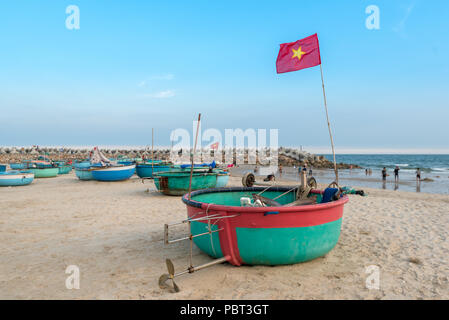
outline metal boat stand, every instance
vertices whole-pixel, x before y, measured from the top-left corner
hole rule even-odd
[[[223,228],[215,230],[210,229],[218,220],[239,216],[238,214],[229,216],[222,216],[218,214],[214,214],[203,217],[195,218],[194,216],[183,221],[164,225],[164,244],[167,245],[181,241],[188,240],[190,241],[190,264],[187,269],[178,273],[175,273],[174,265],[170,259],[166,259],[168,274],[161,275],[159,279],[159,287],[162,289],[166,289],[170,287],[166,283],[169,278],[172,282],[174,292],[179,292],[180,290],[174,281],[174,278],[188,273],[192,273],[208,267],[228,261],[231,257],[225,256],[204,264],[196,266],[193,265],[193,239],[199,237],[208,235],[212,238],[212,234],[224,230]],[[189,223],[189,234],[188,236],[171,240],[169,238],[169,227],[184,224]],[[191,229],[191,222],[195,221],[207,221],[208,225],[208,231],[200,234],[193,235]],[[210,222],[214,219],[214,223]]]

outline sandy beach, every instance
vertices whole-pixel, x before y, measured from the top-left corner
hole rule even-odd
[[[137,177],[121,182],[79,181],[72,173],[58,178],[37,179],[29,186],[0,188],[0,299],[449,299],[449,195],[443,195],[363,188],[369,196],[350,195],[350,201],[345,207],[341,236],[337,246],[324,257],[300,264],[285,266],[248,266],[236,267],[229,264],[222,264],[176,279],[182,291],[175,294],[157,287],[160,274],[166,273],[165,258],[171,258],[178,272],[187,267],[189,245],[187,241],[167,246],[163,244],[163,224],[183,220],[186,216],[186,209],[180,198],[157,194],[153,183],[147,180],[144,185]],[[68,265],[77,265],[80,270],[80,289],[66,289],[65,282],[68,276],[65,272]],[[380,289],[366,288],[367,266],[378,265],[380,272]],[[195,248],[194,264],[209,262],[210,258]],[[230,185],[241,186],[241,177],[231,177]],[[186,233],[180,226],[178,236]],[[291,180],[283,184],[294,184]]]

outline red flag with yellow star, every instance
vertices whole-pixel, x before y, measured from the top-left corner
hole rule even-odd
[[[315,34],[295,42],[281,44],[278,56],[276,62],[277,73],[282,73],[294,71],[316,66],[321,64],[319,45],[317,34]]]

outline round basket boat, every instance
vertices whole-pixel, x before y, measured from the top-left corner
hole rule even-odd
[[[59,168],[58,174],[67,174],[71,172],[72,170],[72,166],[70,165],[58,165],[58,170]]]
[[[75,165],[73,165],[75,169],[90,168],[91,164],[90,161],[83,161],[81,162],[77,162],[73,164]]]
[[[34,174],[28,171],[19,171],[14,170],[10,171],[0,172],[0,186],[21,186],[30,184],[34,179]]]
[[[129,179],[135,172],[135,164],[126,166],[122,165],[105,167],[98,167],[92,166],[91,171],[93,179],[99,181],[120,181]]]
[[[153,178],[153,171],[154,173],[166,171],[170,171],[171,167],[171,165],[160,162],[161,163],[156,163],[150,164],[152,163],[138,164],[136,166],[136,174],[141,178]]]
[[[75,173],[79,180],[93,180],[92,171],[88,168],[90,167],[82,168],[76,168],[75,166]]]
[[[229,180],[229,172],[224,171],[220,169],[213,169],[218,173],[217,176],[217,180],[216,187],[219,188],[226,187],[227,184]]]
[[[298,206],[256,207],[240,207],[240,200],[243,196],[251,198],[253,193],[264,191],[265,187],[234,187],[230,188],[218,188],[196,191],[192,192],[190,201],[187,194],[183,196],[182,200],[186,205],[189,218],[196,219],[215,216],[209,220],[191,221],[191,230],[193,235],[203,234],[209,230],[208,222],[210,221],[212,231],[221,230],[208,235],[195,237],[194,242],[202,251],[215,258],[226,257],[227,261],[236,266],[244,264],[253,265],[279,265],[300,263],[322,256],[332,250],[338,241],[341,228],[344,204],[349,200],[346,195],[337,200],[332,202]],[[273,187],[268,191],[263,192],[263,196],[273,198],[291,190],[287,187]],[[282,205],[293,202],[296,198],[295,192],[290,192],[275,200]],[[311,195],[317,195],[317,202],[321,201],[322,192],[318,190],[312,190]]]
[[[31,172],[34,173],[34,177],[37,178],[46,178],[55,177],[57,176],[59,172],[59,168],[57,167],[49,167],[47,168],[27,168],[26,170]]]
[[[25,164],[23,163],[11,163],[9,164],[11,169],[14,170],[18,170],[23,169],[25,168]]]
[[[159,172],[153,174],[154,180],[155,185],[158,190],[164,194],[178,196],[183,195],[188,192],[189,188],[190,174],[190,168],[189,171],[177,171]],[[213,188],[216,186],[218,173],[214,172],[200,171],[195,170],[192,175],[191,190],[197,190],[202,189]]]

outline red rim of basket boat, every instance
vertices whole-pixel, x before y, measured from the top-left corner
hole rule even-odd
[[[188,194],[186,194],[182,197],[182,201],[187,205],[207,210],[211,210],[227,212],[238,212],[259,213],[263,213],[275,211],[280,211],[278,213],[311,211],[327,209],[337,207],[343,205],[349,201],[349,197],[345,195],[338,200],[320,204],[295,206],[288,207],[284,206],[256,207],[245,207],[221,205],[196,201],[188,198]],[[255,191],[255,192],[264,190],[264,187],[229,187],[225,188],[212,188],[199,190],[191,192],[191,197],[202,194],[211,193],[224,192]],[[278,191],[285,192],[290,190],[290,187],[273,187],[266,191]],[[321,190],[315,189],[311,191],[311,193],[320,194],[324,193]]]

